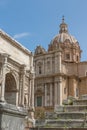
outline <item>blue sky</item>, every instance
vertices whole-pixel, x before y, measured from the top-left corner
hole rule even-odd
[[[47,49],[48,45],[53,37],[59,32],[59,27],[63,14],[65,17],[65,21],[68,25],[69,33],[75,37],[78,41],[80,45],[82,50],[83,50],[82,55],[82,60],[87,60],[87,0],[0,0],[0,28],[10,35],[10,36],[14,38],[27,48],[33,52],[37,45],[41,45],[45,48]]]

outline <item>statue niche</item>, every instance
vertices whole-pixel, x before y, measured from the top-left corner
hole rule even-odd
[[[7,103],[16,105],[16,100],[17,88],[16,90],[17,86],[16,88],[16,82],[14,77],[11,73],[7,73],[6,75],[5,86],[5,99]]]

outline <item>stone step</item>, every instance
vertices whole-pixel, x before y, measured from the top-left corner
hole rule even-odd
[[[35,127],[44,127],[46,123],[45,124],[46,120],[35,120]]]
[[[87,99],[81,100],[83,99],[77,99],[79,100],[75,100],[73,103],[73,105],[87,105]]]
[[[86,113],[84,112],[65,112],[61,113],[57,113],[57,119],[85,119]]]
[[[71,112],[76,111],[74,112],[78,111],[76,112],[80,111],[84,111],[83,112],[87,111],[87,105],[67,105],[63,106],[60,106],[62,107],[58,106],[57,107],[56,106],[55,113],[64,112]]]
[[[81,111],[79,112],[83,111],[83,112],[87,111],[87,105],[71,105],[73,106],[70,105],[68,106],[64,106],[64,112],[71,112],[75,111],[76,112]]]
[[[68,119],[70,120],[46,120],[46,125],[43,127],[51,127],[49,128],[53,127],[64,128],[80,128],[84,127],[85,123],[84,125],[84,120],[75,120],[77,119],[72,120]]]
[[[57,119],[84,119],[86,117],[87,113],[85,112],[60,112],[58,113],[51,113],[47,114],[46,119],[51,119],[51,120],[55,119],[59,120]]]
[[[83,94],[85,95],[81,95],[80,99],[86,99],[87,101],[87,94]]]
[[[53,112],[46,112],[45,115],[45,119],[56,119],[57,117],[57,113]]]

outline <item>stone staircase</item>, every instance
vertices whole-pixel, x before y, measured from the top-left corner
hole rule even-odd
[[[86,97],[84,100],[84,96],[82,97],[80,98],[82,99],[75,100],[73,101],[73,105],[66,105],[60,106],[56,106],[54,112],[48,112],[47,111],[46,116],[45,120],[36,122],[36,126],[50,128],[87,128],[87,101]]]

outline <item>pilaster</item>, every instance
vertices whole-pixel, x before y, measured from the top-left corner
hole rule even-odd
[[[29,77],[29,83],[28,94],[29,92],[28,97],[28,103],[30,109],[31,106],[31,81]]]
[[[53,94],[52,87],[52,83],[50,83],[50,106],[52,106],[52,92]]]
[[[55,93],[54,96],[55,96],[54,100],[54,104],[57,105],[58,105],[57,96],[58,98],[58,91],[57,93],[58,86],[57,88],[58,85],[57,84],[59,83],[55,82],[55,86],[54,89]]]
[[[47,106],[47,85],[45,83],[45,106]]]
[[[58,72],[61,73],[62,69],[62,51],[59,45],[58,54],[58,64],[59,62],[58,67]]]
[[[55,97],[54,101],[55,105],[62,105],[62,77],[58,77],[58,79],[55,79],[58,81],[55,81]]]
[[[34,109],[34,80],[35,76],[34,72],[30,72],[30,96],[29,100],[32,100],[28,102],[30,102],[33,109]]]
[[[62,77],[59,77],[58,86],[58,105],[62,105]]]
[[[25,106],[24,105],[24,93],[25,81],[25,71],[26,73],[25,67],[27,67],[23,64],[21,67],[20,72],[20,94],[19,105]]]
[[[5,96],[4,98],[5,94],[5,80],[6,72],[7,64],[7,60],[9,56],[8,54],[3,54],[1,55],[2,59],[2,66],[1,70],[2,76],[1,89],[1,95],[0,100],[4,102],[5,100]]]

